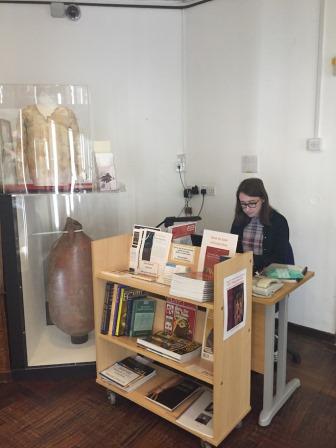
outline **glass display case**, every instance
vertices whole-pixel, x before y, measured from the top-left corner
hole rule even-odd
[[[26,85],[2,84],[0,88],[0,186],[2,193],[23,193],[89,191],[95,189],[94,180],[94,166],[92,145],[89,136],[89,95],[86,86],[66,85]]]
[[[74,261],[73,252],[67,253],[70,245],[67,239],[61,250],[56,278],[51,279],[50,266],[53,258],[53,272],[56,266],[54,252],[55,248],[60,249],[59,242],[70,235],[69,229],[63,230],[69,218],[81,225],[82,229],[77,228],[73,231],[85,233],[86,239],[97,239],[120,233],[118,214],[120,195],[116,193],[89,192],[91,193],[24,194],[0,195],[0,213],[2,248],[3,254],[10,355],[12,370],[16,370],[50,366],[78,365],[95,361],[95,346],[93,325],[86,328],[87,334],[77,340],[57,321],[55,326],[55,313],[51,316],[48,289],[52,281],[54,292],[60,283],[71,289],[62,293],[62,308],[70,321],[78,319],[84,297],[80,293],[85,280],[92,284],[91,265],[89,274],[85,273],[86,268],[83,264],[86,249],[82,246],[72,247],[78,258]],[[79,308],[75,306],[73,301],[68,304],[71,294],[75,295]],[[66,264],[67,256],[70,262]]]
[[[95,362],[95,345],[93,327],[91,240],[121,233],[118,223],[118,204],[120,197],[117,193],[115,175],[111,170],[113,154],[102,154],[99,160],[102,175],[98,180],[92,142],[90,136],[89,95],[86,86],[72,85],[28,85],[0,84],[0,215],[2,254],[10,355],[12,371],[16,371],[54,366],[80,365]]]

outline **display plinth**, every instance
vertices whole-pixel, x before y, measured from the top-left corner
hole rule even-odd
[[[80,344],[74,344],[69,336],[53,324],[48,313],[47,290],[47,268],[48,256],[54,243],[62,234],[66,219],[70,216],[81,223],[86,234],[93,240],[112,234],[120,233],[118,215],[120,195],[114,192],[108,193],[92,193],[32,194],[0,195],[0,217],[4,265],[4,278],[6,286],[6,302],[11,366],[12,370],[34,367],[54,366],[95,362],[95,340],[93,331],[89,332],[87,341]]]

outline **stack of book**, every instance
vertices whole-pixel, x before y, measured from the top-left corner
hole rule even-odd
[[[152,335],[144,337],[137,338],[137,344],[145,348],[150,351],[178,362],[185,362],[195,357],[200,355],[202,345],[198,342],[172,336],[162,331],[160,331]]]
[[[154,366],[146,358],[139,356],[134,357],[128,357],[113,364],[99,373],[99,377],[105,381],[127,392],[130,392],[136,389],[153,377],[156,373]]]
[[[173,275],[170,289],[170,294],[179,297],[183,297],[195,300],[201,302],[213,300],[214,288],[214,282],[212,277],[208,274],[201,272],[190,272],[188,273],[179,273]]]
[[[170,411],[174,410],[188,399],[193,396],[196,398],[195,394],[201,390],[201,385],[194,380],[179,375],[175,375],[147,393],[146,398]]]

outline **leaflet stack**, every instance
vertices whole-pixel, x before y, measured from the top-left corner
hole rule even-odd
[[[212,278],[208,274],[201,272],[190,272],[186,273],[173,274],[170,292],[171,295],[179,297],[185,297],[197,301],[202,302],[209,301],[213,300],[214,288],[214,282]]]

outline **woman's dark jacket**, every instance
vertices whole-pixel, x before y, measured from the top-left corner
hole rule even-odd
[[[271,209],[270,225],[263,225],[263,242],[262,247],[263,251],[262,255],[254,255],[254,271],[260,271],[265,267],[272,263],[276,263],[293,264],[294,262],[292,250],[289,243],[289,227],[286,218],[274,209]],[[237,252],[243,253],[242,241],[244,228],[248,224],[237,224],[234,222],[231,228],[231,233],[238,235],[238,239]]]

